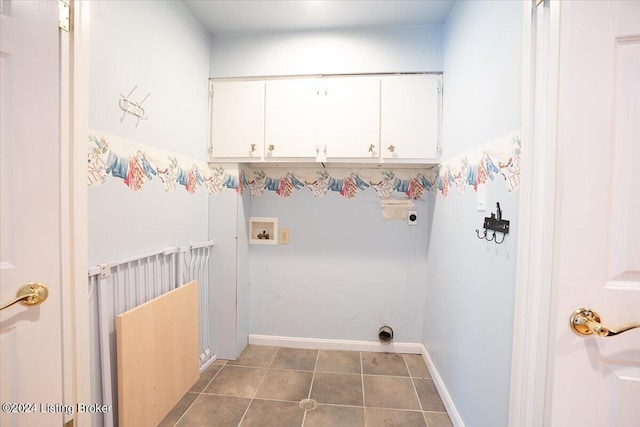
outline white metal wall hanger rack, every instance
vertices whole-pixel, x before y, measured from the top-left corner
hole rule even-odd
[[[140,102],[132,101],[130,98],[138,86],[136,85],[129,93],[127,96],[120,94],[121,98],[119,101],[119,105],[120,109],[124,112],[120,122],[123,122],[127,114],[127,113],[137,117],[136,128],[141,120],[147,120],[148,118],[142,105],[149,96],[149,92]]]

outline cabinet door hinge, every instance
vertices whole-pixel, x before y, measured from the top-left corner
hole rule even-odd
[[[211,97],[212,99],[214,92],[214,85],[213,81],[210,81],[209,88],[209,97]]]
[[[71,25],[70,10],[70,6],[68,1],[62,0],[58,0],[59,20],[58,24],[60,29],[66,32],[70,32]]]

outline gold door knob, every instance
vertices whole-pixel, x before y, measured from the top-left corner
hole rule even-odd
[[[271,144],[268,146],[268,150],[271,152],[274,151],[275,147],[273,144]]]
[[[372,153],[374,152],[374,148],[375,148],[374,144],[372,144],[369,146],[369,150],[368,151]]]
[[[46,286],[37,282],[29,283],[21,287],[16,294],[16,298],[8,303],[1,306],[0,311],[13,305],[19,303],[26,306],[37,305],[45,301],[48,296],[48,290]]]
[[[250,150],[252,153],[256,151],[256,144],[251,144],[251,148]]]
[[[640,328],[640,322],[626,324],[614,329],[608,328],[600,323],[600,316],[596,311],[586,308],[580,308],[573,312],[570,317],[570,325],[573,331],[579,335],[586,336],[590,335],[594,333],[602,337],[614,336],[635,328]]]
[[[390,145],[388,148],[389,151],[393,153],[394,152],[396,147],[394,145]]]

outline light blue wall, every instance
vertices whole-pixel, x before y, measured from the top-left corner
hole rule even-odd
[[[238,35],[212,37],[210,67],[211,78],[235,77],[367,73],[442,71],[442,32],[440,26],[408,26],[406,27],[389,27],[374,29],[362,29]]]
[[[90,1],[91,17],[90,48],[91,52],[89,124],[91,128],[126,139],[161,148],[179,154],[201,160],[206,160],[208,97],[208,62],[210,38],[181,1]],[[166,247],[183,245],[208,239],[208,192],[200,190],[190,196],[180,185],[174,192],[166,192],[162,183],[156,178],[146,184],[141,191],[133,192],[119,178],[108,178],[104,185],[88,188],[89,264],[93,265],[122,259]],[[121,122],[122,113],[118,106],[120,94],[126,95],[135,85],[139,86],[132,98],[138,100],[152,92],[143,105],[150,118],[136,126],[131,115]],[[92,349],[92,400],[102,402],[101,390],[97,387],[101,373],[95,362],[99,361],[98,348],[94,345]],[[97,308],[94,304],[91,313],[92,330],[95,330]],[[94,414],[91,425],[102,426],[102,415]]]
[[[91,1],[90,127],[116,136],[150,145],[199,160],[206,160],[208,110],[208,78],[210,37],[181,1],[108,1]],[[89,188],[89,263],[94,264],[108,262],[169,246],[182,245],[208,239],[207,194],[203,189],[190,196],[180,185],[174,192],[165,192],[163,184],[157,178],[145,184],[141,192],[133,192],[119,179],[109,178],[103,186]],[[150,96],[143,105],[150,118],[136,126],[134,118],[130,115],[121,122],[122,112],[117,105],[121,94],[126,95],[135,85],[139,87],[131,98],[139,100],[150,92]]]
[[[393,327],[397,342],[420,342],[422,331],[422,305],[426,278],[427,220],[428,202],[416,201],[419,217],[418,226],[408,226],[405,221],[383,222],[379,195],[370,188],[349,201],[334,192],[320,198],[314,198],[311,191],[304,189],[294,193],[290,199],[281,199],[272,191],[251,200],[251,216],[277,216],[279,227],[290,229],[290,245],[251,245],[250,330],[254,334],[317,338],[376,341],[379,326],[387,324]]]
[[[446,199],[439,195],[435,200],[429,243],[426,298],[424,309],[424,343],[466,426],[479,427],[507,426],[518,223],[518,193],[508,194],[504,180],[500,177],[487,185],[487,209],[495,212],[495,203],[500,201],[504,219],[511,220],[511,230],[503,245],[478,240],[475,233],[489,212],[476,212],[476,193],[470,188],[462,195],[450,193]],[[444,110],[443,149],[445,158],[456,155],[521,126],[522,3],[515,1],[463,1],[456,4],[444,28]]]

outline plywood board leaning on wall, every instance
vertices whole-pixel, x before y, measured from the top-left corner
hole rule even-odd
[[[118,377],[118,412],[120,427],[141,426],[155,426],[161,421],[196,381],[199,376],[199,364],[198,281],[193,281],[119,315],[116,320]]]

